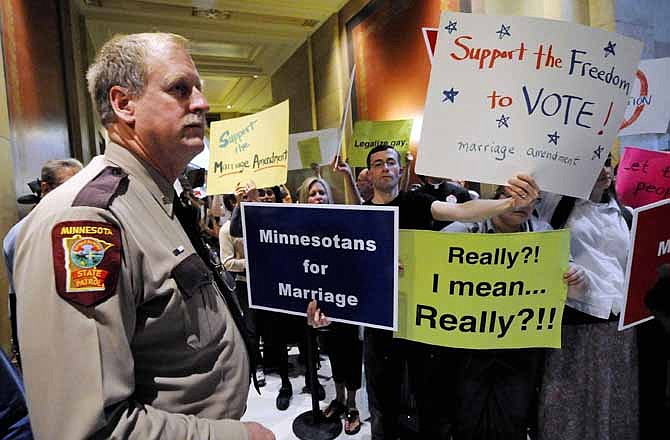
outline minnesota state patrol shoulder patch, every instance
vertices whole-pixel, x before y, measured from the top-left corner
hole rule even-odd
[[[88,307],[96,305],[106,300],[114,294],[120,268],[122,247],[120,233],[117,227],[105,222],[87,221],[69,221],[56,224],[52,230],[52,247],[55,281],[58,294],[67,301]]]

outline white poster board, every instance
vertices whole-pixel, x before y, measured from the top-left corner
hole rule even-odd
[[[339,140],[338,129],[333,128],[297,133],[289,135],[289,143],[288,170],[295,170],[309,168],[309,166],[303,166],[298,148],[298,142],[312,138],[318,137],[321,151],[322,165],[330,163],[336,155]]]
[[[516,172],[523,171],[533,174],[542,189],[556,193],[587,198],[618,132],[642,48],[641,42],[609,32],[565,22],[524,17],[505,17],[443,12],[431,72],[416,167],[418,174],[501,184]]]
[[[670,119],[670,88],[668,88],[668,79],[670,79],[670,58],[662,58],[641,61],[635,77],[624,115],[624,119],[619,136],[652,133],[666,133]]]

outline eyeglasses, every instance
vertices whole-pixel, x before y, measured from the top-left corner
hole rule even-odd
[[[273,191],[270,189],[266,189],[262,188],[257,190],[258,194],[258,196],[262,197],[267,196],[265,195],[272,196],[273,195]]]
[[[372,163],[370,167],[375,168],[377,169],[386,166],[390,168],[398,164],[396,160],[392,158],[389,158],[385,161],[381,160],[377,160]]]

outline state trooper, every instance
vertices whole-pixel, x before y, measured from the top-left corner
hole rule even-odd
[[[221,291],[194,235],[188,212],[175,196],[173,183],[192,158],[203,149],[205,114],[209,107],[201,89],[202,83],[182,37],[171,34],[149,33],[114,37],[102,47],[87,75],[89,89],[110,139],[104,155],[96,157],[80,173],[46,196],[30,215],[18,239],[15,267],[15,285],[23,294],[19,299],[19,330],[31,424],[37,438],[72,440],[86,438],[269,440],[276,437],[259,423],[238,421],[245,411],[250,379],[250,365],[243,337],[238,329],[239,313]]]

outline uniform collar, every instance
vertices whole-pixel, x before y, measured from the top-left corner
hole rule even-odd
[[[149,190],[155,200],[162,208],[168,216],[173,217],[174,210],[173,205],[175,194],[173,184],[169,182],[151,165],[137,157],[127,149],[115,143],[111,142],[106,147],[104,155],[107,160],[118,166],[138,181]]]

